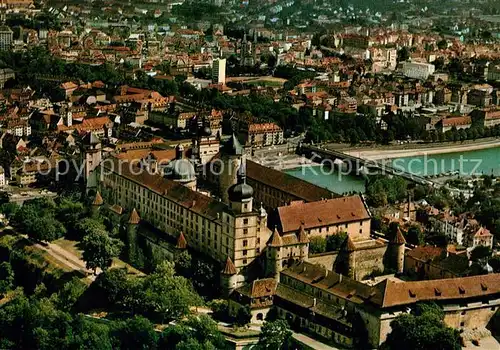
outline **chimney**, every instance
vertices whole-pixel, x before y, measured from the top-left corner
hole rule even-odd
[[[312,307],[316,307],[317,301],[317,299],[315,298],[313,298],[313,303]]]

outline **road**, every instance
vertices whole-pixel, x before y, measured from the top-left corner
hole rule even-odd
[[[92,271],[86,268],[85,262],[76,255],[70,251],[66,250],[55,244],[49,243],[46,245],[35,243],[34,246],[45,251],[50,255],[59,261],[63,264],[75,270],[81,271],[87,275],[90,275],[92,280],[94,280],[96,275],[102,272],[101,269],[98,268],[95,275]]]

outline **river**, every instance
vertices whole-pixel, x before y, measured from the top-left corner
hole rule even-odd
[[[421,156],[392,159],[392,166],[396,168],[411,172],[417,175],[425,176],[453,172],[458,172],[464,176],[478,174],[493,174],[500,177],[500,148],[490,148],[465,152],[438,154],[426,156]],[[365,192],[365,180],[362,176],[343,175],[336,171],[332,171],[329,167],[317,165],[301,168],[297,168],[285,170],[286,173],[295,176],[322,187],[325,187],[336,193],[343,194],[347,192]]]

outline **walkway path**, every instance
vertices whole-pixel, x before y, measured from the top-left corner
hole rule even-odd
[[[318,350],[341,350],[342,348],[333,347],[333,346],[325,344],[314,339],[306,335],[305,334],[292,332],[292,337],[299,342],[313,349]]]

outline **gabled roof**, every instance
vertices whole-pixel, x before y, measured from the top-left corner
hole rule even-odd
[[[237,270],[230,257],[228,255],[224,269],[222,270],[222,274],[227,275],[233,275],[237,274]]]
[[[307,203],[301,202],[294,202],[288,206],[279,207],[278,210],[279,219],[283,233],[290,232],[297,232],[302,224],[306,230],[320,227],[337,225],[349,222],[367,220],[370,216],[360,196],[356,195],[354,196],[337,198]]]
[[[479,237],[488,237],[492,236],[492,235],[489,230],[483,227],[481,227],[475,232],[474,237],[478,238]]]
[[[411,304],[421,301],[450,300],[456,300],[469,298],[473,298],[500,293],[500,274],[485,275],[447,279],[429,280],[425,281],[395,282],[390,280],[386,280],[374,286],[377,291],[377,295],[371,301],[383,308]]]

